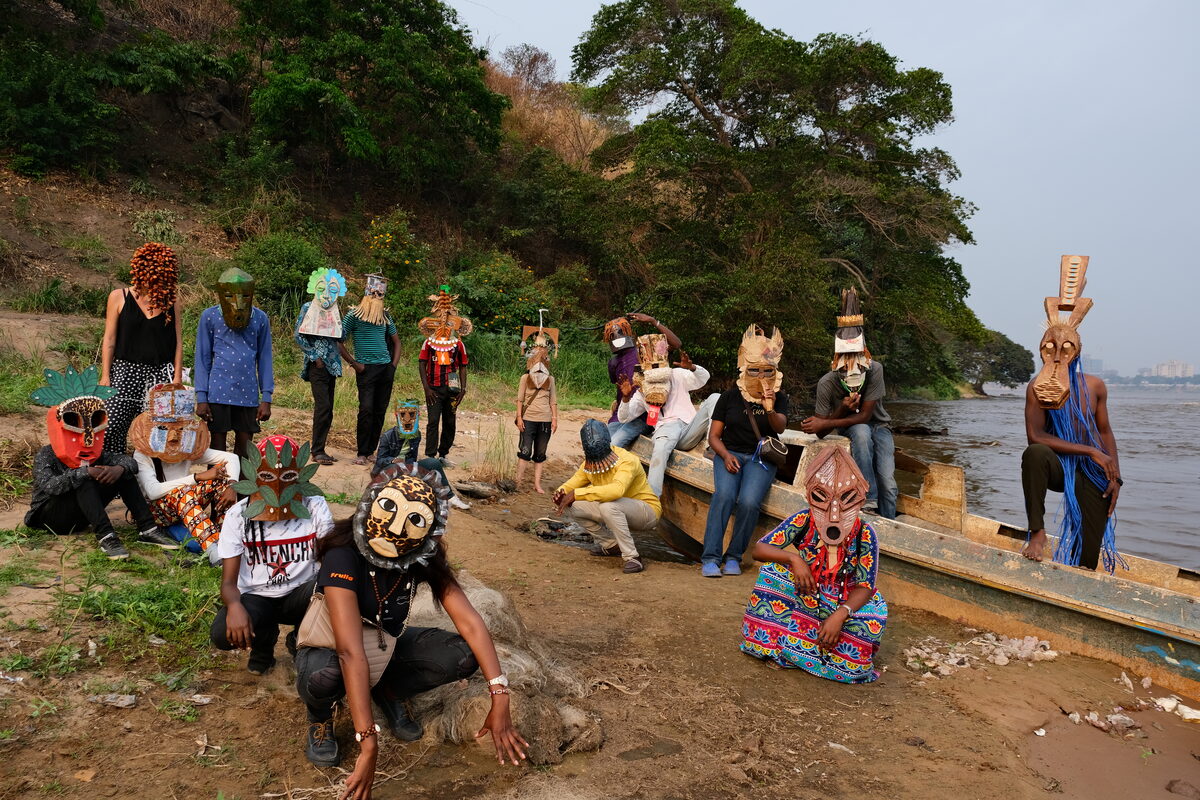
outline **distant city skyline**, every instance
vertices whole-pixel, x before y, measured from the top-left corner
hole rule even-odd
[[[1044,316],[1041,299],[1057,290],[1059,256],[1075,254],[1091,256],[1087,291],[1096,304],[1081,328],[1083,350],[1125,375],[1165,358],[1200,363],[1200,318],[1189,305],[1200,295],[1200,269],[1195,269],[1189,238],[1198,206],[1193,188],[1200,183],[1200,154],[1180,139],[1200,122],[1200,110],[1189,98],[1200,76],[1200,57],[1192,39],[1200,24],[1200,3],[1174,0],[1127,4],[1113,0],[984,5],[938,0],[860,0],[854,3],[804,4],[744,0],[739,5],[761,23],[803,41],[825,32],[856,34],[879,42],[907,68],[925,67],[942,72],[953,91],[956,121],[919,143],[946,149],[963,173],[951,189],[979,207],[969,224],[978,244],[948,250],[962,265],[972,288],[969,302],[983,323],[1036,352]],[[570,75],[572,50],[602,4],[599,0],[550,4],[525,0],[448,0],[480,43],[498,56],[506,47],[529,42],[555,57],[561,79]]]

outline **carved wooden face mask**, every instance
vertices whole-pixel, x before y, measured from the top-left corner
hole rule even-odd
[[[31,396],[34,402],[49,407],[46,418],[48,438],[56,456],[69,467],[74,468],[94,462],[101,454],[108,420],[104,401],[117,393],[114,388],[97,386],[97,367],[92,365],[82,372],[76,372],[71,366],[61,373],[48,369],[43,372],[47,385],[34,391]]]
[[[395,409],[395,414],[398,431],[401,438],[410,439],[420,436],[419,423],[419,403],[414,399],[396,400]]]
[[[436,473],[423,471],[415,464],[400,464],[386,468],[367,489],[360,501],[354,520],[354,535],[357,548],[370,563],[386,569],[407,569],[411,564],[425,562],[437,548],[437,540],[444,534],[450,493]]]
[[[1045,304],[1048,326],[1038,348],[1044,365],[1033,381],[1033,393],[1040,407],[1049,410],[1063,408],[1070,394],[1069,370],[1071,362],[1080,356],[1081,344],[1077,329],[1092,306],[1092,300],[1081,296],[1086,284],[1087,256],[1068,256],[1062,256],[1060,263],[1060,291],[1058,297],[1046,297]],[[1069,318],[1062,320],[1061,311],[1069,311]]]
[[[841,447],[830,445],[824,448],[811,465],[806,476],[805,487],[810,506],[810,520],[822,542],[828,545],[840,545],[851,532],[865,502],[869,485],[848,452]]]
[[[603,330],[603,338],[609,345],[612,352],[616,353],[634,347],[636,343],[631,324],[626,317],[619,317],[606,323]]]
[[[448,365],[452,363],[452,353],[456,348],[461,338],[470,334],[474,326],[469,319],[459,314],[456,303],[459,296],[448,294],[449,286],[442,286],[438,293],[428,297],[432,301],[431,316],[419,320],[418,327],[421,333],[426,336],[426,342],[434,352],[438,365]]]
[[[765,336],[761,328],[755,325],[750,325],[744,334],[738,353],[739,376],[737,385],[744,399],[750,402],[761,403],[767,411],[774,411],[774,401],[763,399],[764,388],[769,387],[778,393],[782,384],[782,372],[778,370],[778,363],[782,356],[783,344],[782,334],[775,328],[771,337]]]
[[[347,288],[344,277],[334,268],[320,268],[311,273],[306,289],[313,298],[298,329],[299,334],[332,338],[342,338],[342,324],[340,312],[337,303],[338,299],[346,294]]]

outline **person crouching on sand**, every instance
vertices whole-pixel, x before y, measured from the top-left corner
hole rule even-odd
[[[345,697],[360,751],[341,798],[370,798],[379,750],[378,727],[374,720],[372,699],[381,707],[393,734],[405,741],[415,741],[425,733],[420,723],[409,717],[405,704],[410,697],[482,671],[492,705],[477,738],[490,732],[499,763],[524,761],[529,746],[512,724],[507,677],[502,673],[492,636],[456,580],[442,541],[448,517],[448,491],[437,474],[403,463],[387,468],[366,490],[353,519],[336,523],[333,534],[317,546],[321,565],[316,585],[324,601],[305,617],[296,658],[298,693],[306,705],[309,724],[305,755],[316,766],[338,765],[342,756],[333,730],[333,706]],[[416,589],[426,583],[459,632],[409,626],[408,619]],[[324,613],[325,624],[315,624]]]
[[[421,440],[420,421],[420,406],[417,400],[411,399],[396,400],[394,410],[396,425],[384,433],[380,439],[376,460],[372,470],[372,477],[376,476],[389,466],[400,463],[416,463],[420,468],[437,472],[445,485],[449,488],[450,484],[439,458],[419,458]],[[449,501],[451,507],[461,510],[470,510],[470,505],[452,492]]]

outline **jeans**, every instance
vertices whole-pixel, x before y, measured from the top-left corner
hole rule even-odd
[[[722,458],[714,456],[714,490],[706,522],[702,561],[715,563],[729,559],[740,561],[757,524],[762,502],[775,477],[776,467],[767,463],[766,468],[750,454],[728,451],[742,465],[738,473],[729,473]],[[736,510],[733,533],[727,550],[722,554],[721,549],[727,524]]]
[[[644,501],[628,497],[621,497],[614,501],[604,502],[577,500],[568,509],[564,516],[568,520],[576,522],[590,534],[595,542],[606,549],[616,544],[625,560],[637,559],[639,555],[630,530],[651,530],[657,525],[658,516],[653,507]]]
[[[359,408],[357,422],[357,443],[358,457],[368,457],[374,453],[381,434],[391,395],[396,368],[390,363],[384,364],[364,364],[363,372],[355,374],[359,397]]]
[[[323,364],[319,366],[315,364],[310,365],[308,374],[313,400],[312,440],[311,453],[315,455],[325,454],[326,443],[333,419],[334,397],[337,378],[328,371]]]
[[[466,641],[457,634],[437,628],[409,627],[398,640],[390,662],[371,694],[378,700],[403,701],[416,695],[453,681],[470,677],[477,670],[478,665]],[[334,704],[344,696],[345,690],[338,654],[329,648],[300,648],[296,656],[297,691],[306,705],[309,722],[323,722],[332,718]]]
[[[1045,530],[1045,499],[1047,491],[1063,492],[1064,486],[1064,474],[1062,462],[1052,449],[1042,444],[1028,445],[1022,456],[1021,474],[1029,531]],[[1079,565],[1094,570],[1097,566],[1107,523],[1109,500],[1103,496],[1103,491],[1090,481],[1081,470],[1077,470],[1075,478],[1075,493],[1082,515],[1082,545]]]
[[[118,481],[105,485],[89,477],[74,491],[52,497],[34,513],[26,524],[32,528],[49,530],[56,534],[65,535],[91,527],[98,539],[114,532],[106,508],[115,497],[119,496],[135,519],[139,532],[146,532],[156,527],[152,512],[133,474],[126,472]]]
[[[674,449],[690,449],[700,442],[707,430],[715,404],[720,395],[716,392],[708,397],[697,411],[692,421],[686,424],[678,419],[661,422],[651,430],[653,445],[653,451],[647,472],[648,483],[655,495],[661,497],[666,466]]]
[[[626,423],[615,421],[607,423],[612,446],[627,449],[643,433],[649,429],[646,423],[646,414],[644,413],[638,417]]]
[[[242,594],[240,600],[250,618],[253,634],[251,653],[263,658],[273,660],[273,654],[278,637],[280,624],[299,626],[308,607],[315,585],[315,578],[293,589],[286,595],[275,597],[253,594]],[[210,629],[210,638],[214,647],[223,650],[231,650],[234,646],[228,641],[226,627],[227,607],[222,606],[218,611]]]
[[[890,428],[884,424],[864,424],[837,429],[839,434],[847,437],[850,441],[851,455],[869,484],[868,501],[877,501],[879,516],[894,520],[897,513],[896,506],[898,489],[895,477],[894,439]]]
[[[433,402],[427,402],[428,418],[427,422],[425,455],[430,458],[437,457],[445,458],[453,446],[456,434],[456,396],[451,395],[448,386],[429,387],[434,398]],[[439,423],[441,429],[439,434]]]

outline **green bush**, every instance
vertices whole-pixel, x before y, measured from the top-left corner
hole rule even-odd
[[[230,62],[215,56],[211,46],[196,42],[178,42],[159,30],[137,43],[121,45],[108,56],[107,62],[116,73],[118,85],[133,92],[175,94],[197,90],[215,77],[233,81],[237,76]]]
[[[519,264],[512,256],[496,251],[461,256],[457,266],[464,268],[449,280],[452,292],[459,295],[463,313],[472,319],[477,331],[519,334],[522,325],[536,323],[540,306],[549,308],[553,298],[548,288],[537,281],[532,270]]]
[[[170,246],[176,246],[183,243],[184,238],[175,225],[179,216],[166,208],[135,212],[132,228],[134,234],[145,242],[157,242]]]
[[[14,310],[25,313],[82,314],[96,316],[104,316],[109,290],[66,285],[58,278],[53,278],[36,288],[14,298],[9,304]]]
[[[370,220],[366,243],[376,270],[387,277],[392,282],[403,282],[411,275],[428,271],[430,248],[417,239],[410,229],[408,214],[402,210],[396,209],[384,216]]]
[[[241,246],[234,256],[234,264],[255,278],[256,304],[273,316],[277,316],[286,305],[295,306],[305,298],[308,277],[315,269],[328,266],[328,260],[319,248],[304,238],[288,233],[272,233],[249,240]]]

